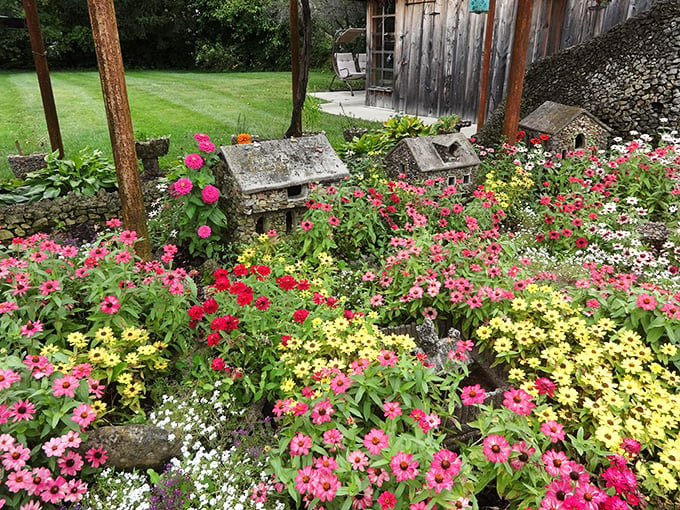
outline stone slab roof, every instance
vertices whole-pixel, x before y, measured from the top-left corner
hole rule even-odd
[[[546,101],[523,119],[519,122],[519,127],[524,130],[531,130],[550,135],[558,133],[579,116],[584,114],[608,131],[611,129],[594,116],[584,109],[576,106],[570,106],[550,101]]]
[[[432,136],[408,138],[402,139],[392,151],[397,155],[400,146],[406,147],[413,157],[422,171],[435,171],[469,167],[479,165],[480,161],[472,145],[468,140],[466,136],[459,133]],[[447,160],[443,159],[442,155],[447,156]]]
[[[256,144],[220,146],[220,154],[238,184],[243,194],[248,194],[285,188],[315,182],[323,182],[339,180],[349,176],[348,168],[338,157],[325,136],[321,134],[301,138],[263,141]]]

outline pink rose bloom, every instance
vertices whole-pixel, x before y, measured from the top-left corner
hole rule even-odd
[[[215,186],[207,185],[202,191],[202,200],[207,204],[212,204],[216,202],[219,198],[220,194],[219,190]]]
[[[201,141],[198,146],[199,150],[200,150],[204,152],[210,153],[214,152],[215,148],[215,144],[209,141]]]
[[[188,167],[195,170],[199,170],[203,165],[203,160],[201,156],[197,154],[193,153],[185,156],[184,162],[186,165]]]
[[[177,181],[170,187],[170,191],[172,195],[176,197],[185,195],[190,193],[193,187],[193,184],[191,180],[186,178],[182,178]]]
[[[203,239],[204,239],[208,238],[211,234],[211,229],[208,225],[203,225],[198,228],[198,236]]]

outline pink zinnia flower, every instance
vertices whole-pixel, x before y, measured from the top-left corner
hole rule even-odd
[[[324,432],[322,441],[326,444],[333,445],[338,444],[342,442],[343,436],[341,432],[337,428],[333,428]]]
[[[185,165],[190,168],[196,170],[200,169],[203,165],[204,162],[202,157],[199,154],[193,153],[187,155],[184,159]]]
[[[196,133],[193,137],[195,141],[199,143],[199,144],[203,142],[208,142],[210,141],[210,137],[206,134],[202,133]]]
[[[331,421],[331,416],[335,411],[332,406],[329,400],[327,399],[317,403],[314,407],[310,416],[313,422],[318,425]]]
[[[136,231],[124,230],[121,234],[119,238],[120,241],[127,246],[131,246],[138,240]]]
[[[41,294],[46,296],[53,292],[61,291],[61,283],[57,280],[47,280],[42,282],[39,288]]]
[[[340,221],[338,217],[331,215],[330,215],[328,219],[328,223],[333,226],[336,226],[340,224]]]
[[[351,383],[351,379],[344,374],[340,374],[331,380],[330,385],[331,390],[333,391],[335,395],[341,394],[346,392],[349,387]]]
[[[637,298],[637,306],[645,310],[653,310],[657,307],[657,302],[654,296],[644,293],[640,293]]]
[[[555,388],[555,384],[550,380],[544,377],[536,379],[534,385],[539,394],[547,394],[551,399],[553,396]]]
[[[314,496],[318,498],[322,502],[334,500],[337,490],[342,486],[336,475],[333,474],[329,471],[323,473],[315,480],[314,487]]]
[[[390,480],[390,475],[388,471],[384,469],[378,468],[372,468],[368,467],[367,470],[369,481],[372,484],[378,487],[381,487],[383,483]]]
[[[208,185],[203,188],[202,193],[202,200],[207,204],[212,204],[216,202],[219,198],[220,194],[219,189],[212,185]]]
[[[293,314],[293,321],[301,324],[304,323],[304,322],[309,315],[309,312],[305,309],[297,309]]]
[[[418,462],[413,460],[413,454],[407,454],[404,452],[400,451],[395,455],[393,456],[390,462],[390,466],[397,481],[404,481],[414,479],[418,474]]]
[[[31,475],[31,471],[22,468],[11,472],[7,476],[5,484],[10,492],[15,493],[23,489],[27,489],[30,485]]]
[[[177,197],[189,194],[193,188],[193,184],[191,180],[187,178],[182,178],[177,181],[170,187],[170,191],[173,196]]]
[[[2,460],[2,465],[7,471],[21,469],[30,458],[30,449],[25,447],[21,444],[15,444],[6,452],[1,456]]]
[[[548,421],[543,423],[540,429],[544,434],[550,438],[553,443],[557,442],[564,439],[565,433],[562,425],[557,422],[553,420]]]
[[[80,404],[74,409],[72,418],[70,419],[83,428],[87,428],[96,418],[97,416],[90,406],[86,404]]]
[[[200,141],[198,145],[199,150],[207,153],[211,153],[215,151],[215,144],[209,141]]]
[[[55,379],[52,386],[53,396],[58,397],[64,395],[74,399],[75,391],[79,385],[79,381],[71,375],[67,375],[63,377]]]
[[[296,483],[295,487],[300,493],[302,495],[313,492],[313,484],[315,480],[316,472],[312,466],[308,465],[301,469],[298,469],[298,474],[295,478]]]
[[[562,465],[569,460],[566,455],[562,452],[557,452],[553,450],[549,450],[543,454],[542,459],[545,468],[549,475],[556,477],[560,475],[560,469]]]
[[[198,228],[197,234],[199,238],[205,239],[211,236],[211,229],[208,225],[203,225]]]
[[[355,510],[363,510],[368,508],[372,506],[373,502],[372,496],[373,490],[370,485],[365,488],[363,492],[360,492],[353,497],[351,509]]]
[[[0,370],[0,391],[6,389],[10,388],[14,383],[21,380],[21,376],[17,373],[10,369]]]
[[[387,366],[391,367],[395,365],[398,359],[394,351],[387,351],[383,349],[379,355],[378,354],[377,359],[381,366]]]
[[[462,389],[461,397],[463,405],[483,404],[486,397],[485,391],[478,383],[473,386],[467,386]]]
[[[75,452],[69,450],[62,457],[58,459],[57,463],[60,468],[62,476],[75,476],[81,469],[84,463],[81,455]]]
[[[437,469],[431,469],[426,475],[427,486],[432,489],[438,494],[443,490],[448,490],[452,489],[453,481],[452,477],[445,472]]]
[[[383,409],[385,417],[389,419],[394,419],[402,414],[402,410],[397,402],[392,402],[386,401],[383,405]]]
[[[524,441],[520,441],[513,444],[511,450],[519,454],[517,457],[513,456],[510,460],[510,465],[514,470],[518,470],[525,466],[528,462],[530,458],[536,451],[536,449],[532,447],[527,448],[527,447]]]
[[[11,416],[13,422],[17,422],[22,420],[29,421],[33,418],[33,414],[35,413],[36,409],[34,405],[27,399],[20,401],[16,401],[9,407],[7,411],[10,418]]]
[[[93,447],[88,450],[85,455],[85,458],[90,464],[93,468],[97,468],[104,464],[108,458],[106,450],[102,447],[95,448]]]
[[[389,447],[389,436],[379,429],[373,428],[369,433],[364,436],[363,443],[364,447],[373,455],[378,455],[382,449]]]
[[[20,334],[25,337],[30,338],[39,332],[43,331],[43,327],[42,323],[38,320],[34,321],[28,321],[27,324],[21,326],[20,330]]]
[[[501,463],[508,460],[511,450],[509,443],[504,436],[496,435],[488,435],[483,442],[483,452],[484,454],[490,462]]]
[[[363,472],[368,465],[369,461],[368,457],[360,450],[356,450],[347,454],[347,458],[353,470],[357,470]]]
[[[72,479],[68,481],[63,492],[65,492],[64,501],[71,502],[79,502],[83,497],[87,491],[87,484],[79,479]]]
[[[37,467],[32,470],[30,479],[28,487],[26,487],[27,492],[31,495],[35,495],[40,493],[44,490],[45,482],[51,475],[49,469],[42,467]]]
[[[315,459],[314,464],[315,469],[319,472],[337,470],[339,467],[335,458],[324,455],[324,456]]]
[[[529,415],[535,406],[535,404],[531,401],[532,399],[531,395],[521,388],[519,389],[512,388],[504,393],[504,398],[503,405],[519,415]]]
[[[396,505],[396,498],[394,494],[388,491],[384,491],[378,498],[377,501],[381,506],[381,510],[386,510],[394,508]]]
[[[441,449],[433,455],[433,459],[430,465],[430,470],[439,470],[451,476],[457,476],[461,470],[462,464],[462,460],[458,457],[456,453],[446,449]]]
[[[56,504],[62,501],[66,494],[65,489],[66,480],[62,476],[58,476],[56,479],[48,478],[45,482],[44,490],[41,492],[40,497],[43,502]]]
[[[303,230],[308,231],[313,227],[313,223],[311,221],[307,220],[303,220],[300,225]]]
[[[100,310],[105,313],[110,314],[115,314],[119,310],[120,306],[120,302],[114,295],[109,295],[104,297],[103,301],[100,304]]]
[[[290,451],[291,456],[304,455],[309,454],[309,451],[312,446],[312,440],[310,436],[305,435],[301,433],[299,433],[292,438],[289,445]]]
[[[122,224],[121,220],[117,218],[113,218],[106,221],[106,225],[113,228],[120,227]]]

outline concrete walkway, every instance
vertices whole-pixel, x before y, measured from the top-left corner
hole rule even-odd
[[[390,109],[367,106],[365,104],[365,91],[357,90],[353,97],[349,91],[319,92],[309,93],[309,95],[328,102],[320,105],[321,111],[332,114],[373,121],[382,122],[395,115],[395,111]],[[460,131],[467,136],[471,136],[476,133],[476,123],[470,126],[464,128]],[[424,123],[429,124],[436,122],[437,118],[420,116],[419,117]]]

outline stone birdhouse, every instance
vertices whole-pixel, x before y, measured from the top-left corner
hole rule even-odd
[[[403,139],[385,156],[384,162],[389,176],[396,179],[401,175],[410,182],[423,181],[427,179],[444,178],[444,186],[456,186],[461,192],[472,192],[476,186],[478,168],[480,161],[472,145],[465,136],[459,133]]]
[[[527,139],[537,138],[542,134],[547,134],[550,138],[546,140],[544,145],[547,151],[564,156],[569,152],[580,149],[586,150],[590,147],[606,148],[611,134],[611,129],[587,111],[577,106],[568,106],[550,101],[547,101],[519,122],[519,129],[526,132]]]
[[[300,222],[305,212],[311,186],[316,183],[333,183],[349,176],[347,168],[334,151],[323,134],[295,139],[273,140],[252,144],[221,146],[220,153],[223,164],[222,171],[217,171],[217,181],[223,195],[226,199],[226,212],[230,222],[231,237],[233,241],[244,242],[256,236],[274,229],[279,233],[290,233]]]

